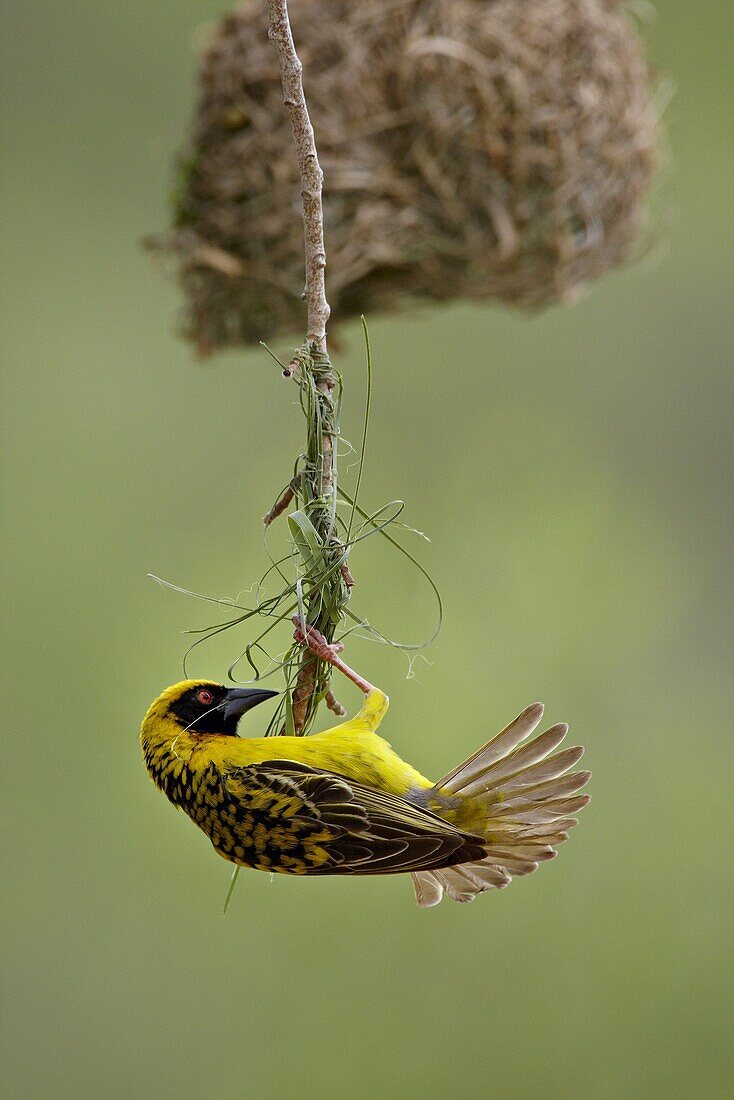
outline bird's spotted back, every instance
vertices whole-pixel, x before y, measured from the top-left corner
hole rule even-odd
[[[144,753],[145,762],[152,779],[174,805],[183,810],[209,838],[217,852],[229,861],[257,869],[303,874],[324,864],[329,857],[322,845],[333,836],[323,825],[295,815],[304,809],[304,798],[296,792],[294,783],[286,777],[276,777],[276,781],[265,782],[251,769],[239,769],[223,775],[215,764],[205,761],[202,753],[192,754],[188,763],[166,749]]]

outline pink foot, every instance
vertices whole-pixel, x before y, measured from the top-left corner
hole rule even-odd
[[[314,655],[336,668],[359,688],[366,696],[375,690],[372,685],[343,662],[338,655],[344,648],[342,642],[328,643],[324,637],[315,627],[307,625],[305,633],[302,627],[300,618],[294,615],[293,620],[295,625],[294,634],[294,640],[299,644],[307,646]]]
[[[294,634],[294,639],[298,644],[305,645],[319,658],[328,663],[334,664],[338,654],[345,648],[341,642],[328,643],[324,637],[315,627],[308,625],[304,634],[301,621],[298,616],[294,616],[293,621],[295,625]]]

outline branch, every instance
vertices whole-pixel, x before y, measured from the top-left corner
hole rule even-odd
[[[320,404],[318,415],[320,452],[314,465],[315,476],[305,479],[302,486],[305,500],[327,502],[312,518],[325,547],[331,544],[335,520],[337,471],[334,444],[335,427],[332,393],[337,382],[327,354],[326,327],[330,314],[325,287],[325,254],[322,199],[323,175],[318,159],[314,133],[307,108],[302,81],[302,65],[296,52],[289,19],[287,0],[267,0],[270,39],[276,48],[285,104],[290,116],[301,183],[305,254],[305,298],[307,309],[307,353],[312,364],[319,367],[314,373]],[[315,711],[315,688],[324,678],[323,663],[304,650],[292,695],[293,724],[297,734],[304,732]],[[266,525],[289,506],[290,500],[287,492],[265,518]],[[331,638],[335,625],[324,621],[323,626]],[[295,359],[283,373],[290,376]],[[319,620],[319,612],[313,610],[314,619]],[[331,670],[324,671],[328,681]]]
[[[302,65],[296,52],[289,20],[287,0],[267,0],[269,23],[269,37],[276,47],[285,104],[289,112],[296,149],[301,185],[305,246],[305,298],[307,306],[307,340],[316,344],[320,351],[326,353],[326,325],[331,312],[326,297],[324,270],[326,263],[323,227],[322,192],[323,174],[319,164],[314,135],[304,95],[302,80]]]

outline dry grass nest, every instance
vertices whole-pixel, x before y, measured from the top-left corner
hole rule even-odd
[[[325,179],[324,210],[332,325],[362,313],[373,315],[423,300],[488,299],[532,308],[570,297],[586,283],[623,261],[644,234],[645,197],[656,167],[656,115],[642,47],[622,0],[290,0],[291,18]],[[296,157],[262,0],[248,0],[216,27],[200,66],[201,96],[190,142],[180,158],[174,229],[151,242],[153,249],[174,256],[186,298],[183,329],[203,352],[304,330],[303,245]]]

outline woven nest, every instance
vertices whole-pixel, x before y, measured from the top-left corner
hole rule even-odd
[[[656,121],[645,54],[619,0],[293,0],[290,13],[325,180],[324,209],[332,325],[360,313],[374,314],[423,300],[488,299],[531,308],[563,299],[626,258],[642,231],[645,196],[655,169]],[[304,330],[303,239],[295,152],[262,0],[250,0],[220,22],[200,66],[201,97],[191,140],[181,158],[174,229],[151,246],[174,256],[187,301],[182,327],[202,352]]]

